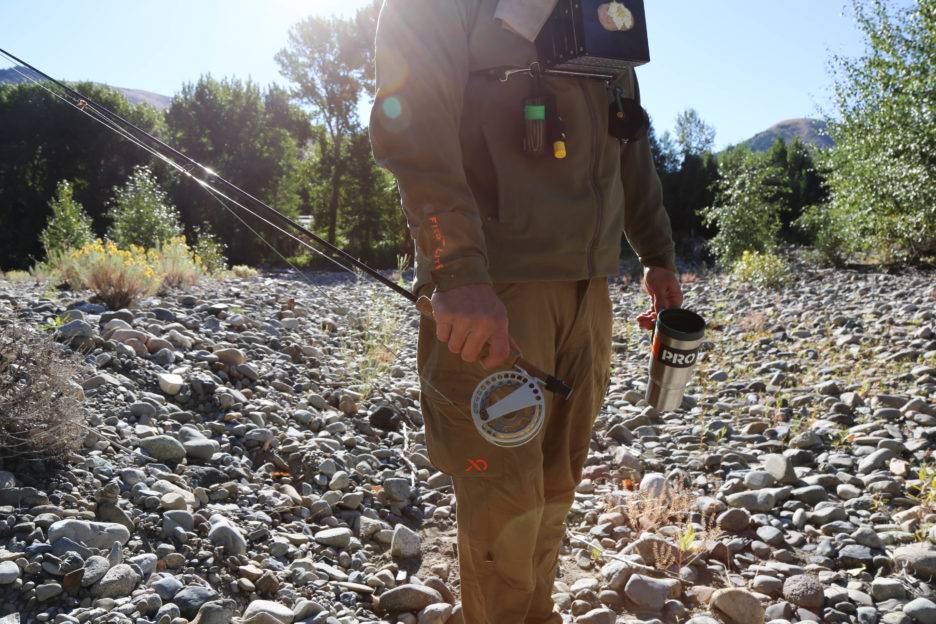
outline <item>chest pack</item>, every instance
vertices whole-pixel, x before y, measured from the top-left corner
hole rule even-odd
[[[535,43],[537,58],[529,67],[496,69],[493,75],[503,82],[519,76],[532,76],[532,93],[523,103],[524,134],[523,151],[530,156],[550,155],[561,160],[567,156],[566,127],[553,95],[549,93],[539,78],[546,76],[598,80],[606,84],[609,102],[608,123],[609,134],[625,143],[645,139],[649,126],[649,117],[639,103],[639,94],[635,83],[629,93],[618,84],[622,75],[650,61],[646,17],[643,0],[559,0],[556,7],[537,37]]]

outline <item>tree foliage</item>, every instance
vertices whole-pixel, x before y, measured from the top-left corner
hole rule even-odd
[[[219,174],[289,216],[296,216],[305,209],[301,162],[304,146],[313,134],[307,116],[289,101],[289,94],[276,86],[263,91],[255,83],[236,80],[218,80],[205,76],[195,83],[185,85],[166,113],[167,132],[172,142],[182,151],[197,161],[211,166]],[[173,199],[187,224],[208,224],[226,246],[233,262],[252,264],[274,259],[270,250],[246,226],[219,203],[187,179],[174,178],[171,189]],[[278,248],[287,246],[287,239],[272,232],[263,224],[238,212],[253,228],[263,230],[265,238]]]
[[[716,257],[723,266],[731,266],[743,256],[744,252],[770,252],[776,247],[781,226],[781,214],[788,191],[784,171],[764,158],[760,158],[751,152],[749,148],[741,147],[724,154],[720,164],[721,179],[718,185],[714,204],[703,210],[703,217],[706,223],[716,228],[717,232],[708,244]]]
[[[161,187],[150,169],[144,166],[139,166],[133,170],[126,182],[115,190],[109,217],[114,221],[108,231],[108,238],[123,249],[138,246],[144,249],[157,248],[171,239],[182,235],[183,231],[178,212],[170,203],[165,192]]]
[[[292,96],[309,110],[313,120],[322,124],[326,140],[319,141],[319,151],[327,168],[330,186],[325,213],[326,238],[332,243],[337,242],[339,219],[341,208],[341,183],[347,172],[348,163],[346,157],[348,144],[360,130],[356,115],[358,104],[363,94],[374,90],[374,42],[378,10],[376,2],[361,10],[353,20],[312,16],[302,21],[291,29],[287,46],[276,55],[281,72],[293,85]]]
[[[911,8],[895,9],[886,0],[855,0],[854,7],[859,27],[867,42],[866,53],[859,58],[836,58],[836,101],[839,120],[832,122],[830,133],[837,143],[828,158],[830,201],[827,215],[815,220],[839,231],[850,248],[878,253],[883,259],[918,258],[936,252],[936,0],[917,0]]]
[[[54,196],[59,180],[72,180],[73,198],[85,207],[97,232],[103,232],[107,225],[106,205],[113,188],[125,179],[135,166],[149,162],[148,155],[39,87],[31,84],[0,85],[0,181],[0,269],[25,268],[43,256],[40,234],[51,215],[50,199]],[[159,131],[162,120],[158,112],[148,106],[133,106],[120,94],[106,87],[91,83],[79,83],[74,87],[148,131]]]
[[[80,203],[75,200],[73,186],[67,181],[60,181],[57,186],[55,196],[49,204],[52,214],[40,236],[43,248],[47,257],[73,249],[76,249],[94,240],[94,234],[91,225],[91,220]]]
[[[676,141],[683,157],[692,156],[700,156],[707,152],[711,152],[713,148],[716,134],[715,129],[704,121],[695,109],[690,108],[677,115],[675,125]]]

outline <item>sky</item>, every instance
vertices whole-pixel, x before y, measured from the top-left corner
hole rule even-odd
[[[718,148],[744,140],[782,120],[829,113],[829,62],[833,53],[853,56],[863,51],[862,41],[846,8],[846,0],[646,0],[652,62],[638,70],[644,102],[659,133],[672,128],[677,113],[692,106],[716,131]],[[56,77],[71,80],[89,80],[170,95],[202,75],[250,77],[261,84],[284,83],[273,57],[285,44],[289,28],[308,15],[351,15],[368,0],[87,0],[64,2],[57,0],[0,0],[0,46]]]

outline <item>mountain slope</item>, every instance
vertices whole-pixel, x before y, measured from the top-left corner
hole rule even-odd
[[[822,148],[829,148],[834,147],[834,141],[827,133],[828,124],[821,120],[804,118],[782,121],[764,131],[759,133],[745,142],[755,152],[768,151],[778,137],[789,143],[795,138],[806,144]]]
[[[111,88],[120,93],[130,102],[134,104],[146,104],[158,110],[165,110],[170,106],[171,98],[163,95],[143,90],[109,86]],[[0,84],[19,84],[29,81],[21,74],[33,74],[30,70],[19,66],[18,68],[0,69]]]

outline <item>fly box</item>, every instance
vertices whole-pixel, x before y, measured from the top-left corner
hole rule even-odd
[[[649,48],[644,5],[643,0],[559,0],[557,7],[541,31],[536,41],[538,58],[547,74],[610,79],[634,67],[649,62]]]

